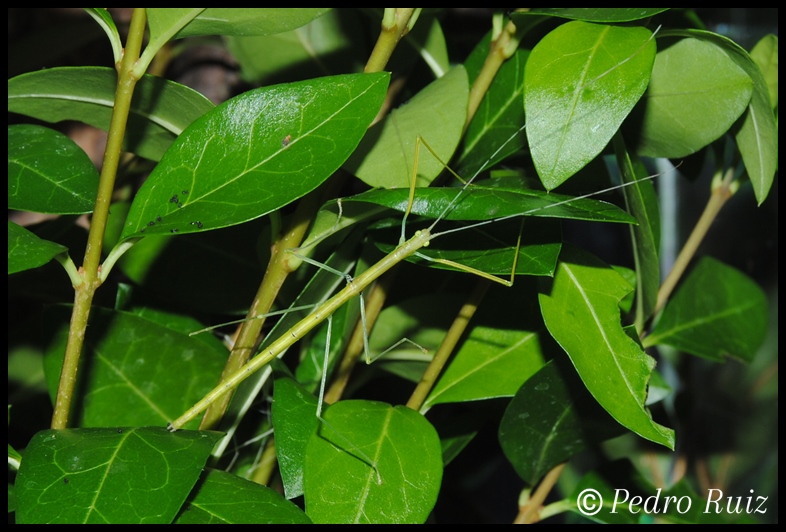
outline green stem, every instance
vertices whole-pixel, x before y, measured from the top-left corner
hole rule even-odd
[[[474,116],[483,98],[487,92],[494,78],[504,62],[514,54],[518,46],[520,38],[516,34],[516,27],[510,20],[505,26],[499,36],[495,38],[491,45],[488,55],[480,72],[474,82],[470,90],[468,109],[467,126]]]
[[[463,334],[491,284],[488,279],[480,279],[457,316],[409,400],[407,406],[412,409],[418,411],[422,406],[440,374]]]
[[[324,187],[320,187],[305,197],[300,201],[286,232],[273,244],[271,258],[257,293],[247,314],[247,321],[243,322],[219,381],[222,382],[248,362],[255,350],[265,319],[254,319],[260,316],[269,313],[281,287],[292,270],[289,266],[290,250],[297,248],[302,241],[320,204],[320,200],[324,192]],[[201,422],[200,429],[205,430],[216,427],[225,413],[232,395],[228,393],[208,408]]]
[[[139,78],[132,72],[140,53],[145,32],[146,14],[144,8],[136,8],[133,14],[126,47],[122,59],[117,66],[118,80],[114,106],[99,184],[83,265],[79,272],[84,282],[75,287],[75,298],[66,349],[51,426],[54,430],[67,428],[72,397],[76,381],[79,362],[92,301],[96,290],[101,285],[100,266],[102,247],[125,131],[135,85]]]
[[[516,524],[530,524],[541,519],[540,512],[541,507],[546,498],[559,478],[567,463],[563,463],[554,467],[546,474],[541,482],[526,504],[520,508],[519,514],[514,522]]]
[[[409,31],[417,18],[420,8],[386,8],[383,19],[381,32],[364,70],[366,72],[380,72],[384,70],[397,44]]]
[[[654,311],[656,315],[662,310],[696,252],[722,207],[734,193],[734,171],[732,167],[726,171],[718,186],[713,186],[712,194],[700,218],[677,258],[671,271],[659,289],[656,306]]]

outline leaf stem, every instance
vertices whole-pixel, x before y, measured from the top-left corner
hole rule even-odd
[[[97,194],[82,268],[78,271],[84,282],[75,287],[75,298],[69,332],[51,426],[54,430],[67,428],[72,397],[77,377],[77,372],[91,306],[95,292],[102,282],[100,275],[100,264],[103,241],[127,122],[135,85],[139,78],[132,72],[138,59],[145,33],[146,15],[144,8],[136,8],[132,16],[127,43],[121,61],[117,64],[118,80],[114,106]]]

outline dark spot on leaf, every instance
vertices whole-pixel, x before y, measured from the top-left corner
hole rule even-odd
[[[190,192],[187,190],[182,190],[181,193],[182,195],[186,195]]]
[[[178,195],[176,194],[171,197],[173,198],[170,198],[169,202],[173,203],[177,203],[179,202]]]
[[[163,221],[162,220],[161,216],[160,215],[156,217],[156,221],[159,222]]]
[[[153,221],[148,222],[148,227],[155,225],[155,222]]]
[[[64,484],[68,484],[69,483],[69,479],[66,477],[65,476],[63,480]]]
[[[201,229],[203,226],[203,224],[201,222],[197,221],[196,223],[197,227]]]
[[[122,434],[123,430],[119,428],[118,427],[117,432],[118,434]]]
[[[171,232],[172,233],[176,233],[180,230],[178,229],[171,229],[170,233]]]

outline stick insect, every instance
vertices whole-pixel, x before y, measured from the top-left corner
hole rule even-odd
[[[444,209],[428,227],[416,231],[412,237],[406,240],[406,222],[414,202],[417,167],[415,163],[410,184],[408,201],[402,222],[401,235],[398,246],[391,252],[355,278],[347,277],[348,283],[342,290],[319,306],[232,375],[226,379],[178,418],[167,425],[170,430],[177,430],[254,373],[267,365],[352,298],[359,295],[373,282],[396,265],[412,256],[426,257],[419,252],[435,238],[469,228],[483,226],[516,217],[530,215],[540,210],[552,208],[617,188],[613,187],[589,194],[556,202],[525,212],[478,222],[460,228],[435,232],[436,227],[458,204],[480,172],[476,172],[453,197]],[[437,261],[509,286],[515,273],[515,263],[510,282],[475,269],[441,259]],[[586,88],[610,73],[639,53],[654,37],[654,32],[640,49],[599,75],[583,84]],[[494,152],[483,166],[490,163],[504,148],[511,141],[526,128],[526,123]],[[416,162],[419,151],[419,142],[416,148]]]
[[[257,371],[264,367],[334,313],[337,309],[356,296],[382,275],[401,262],[414,255],[452,266],[508,286],[512,286],[512,279],[508,280],[450,261],[429,258],[419,252],[430,244],[435,238],[462,230],[478,227],[522,216],[531,215],[539,211],[560,206],[619,188],[632,183],[613,186],[602,190],[552,203],[521,213],[478,222],[462,227],[435,232],[435,228],[456,205],[475,180],[477,174],[467,181],[441,213],[428,227],[416,231],[413,236],[405,240],[404,235],[407,218],[412,207],[415,191],[415,176],[411,183],[407,210],[402,221],[402,235],[398,246],[390,253],[355,278],[347,277],[348,284],[335,295],[320,305],[294,326],[236,372],[223,381],[198,402],[176,419],[168,424],[169,431],[176,431],[202,412],[223,395],[229,392]],[[507,141],[509,142],[525,129],[525,124]],[[504,143],[491,158],[504,148]],[[515,263],[512,270],[515,274]]]

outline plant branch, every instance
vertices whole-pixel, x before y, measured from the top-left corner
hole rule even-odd
[[[663,308],[696,252],[722,207],[734,193],[734,168],[729,168],[724,175],[713,188],[711,195],[700,218],[678,256],[671,271],[659,289],[656,306],[653,313],[658,314]]]
[[[84,281],[75,288],[75,300],[51,427],[55,429],[67,428],[73,392],[76,383],[78,366],[91,306],[95,292],[101,284],[100,263],[103,241],[127,122],[135,85],[139,78],[132,72],[138,59],[145,33],[146,15],[144,8],[136,8],[132,16],[127,43],[121,61],[117,66],[118,80],[114,106],[97,194],[83,264],[79,271]]]
[[[548,495],[559,478],[567,463],[562,463],[551,469],[545,476],[526,504],[520,507],[520,511],[514,522],[516,524],[529,524],[539,520],[539,510]]]
[[[410,30],[414,25],[420,12],[420,8],[385,8],[383,19],[381,32],[364,70],[366,72],[379,72],[383,71],[398,43]]]
[[[285,233],[273,244],[268,268],[247,314],[247,320],[241,325],[239,333],[223,371],[219,383],[235,372],[240,368],[252,357],[265,320],[257,317],[269,313],[280,289],[289,274],[292,270],[289,266],[289,251],[299,246],[318,208],[324,188],[320,187],[301,199]],[[232,396],[229,392],[208,408],[201,422],[200,429],[205,430],[216,427],[226,410]]]
[[[490,286],[490,281],[486,279],[480,279],[472,292],[454,320],[449,330],[406,405],[417,412],[422,406],[451,355]]]
[[[470,90],[468,109],[468,117],[465,125],[466,129],[477,111],[492,82],[503,63],[513,55],[518,47],[520,37],[516,35],[516,26],[510,20],[492,42],[488,55],[480,72],[474,82]]]

